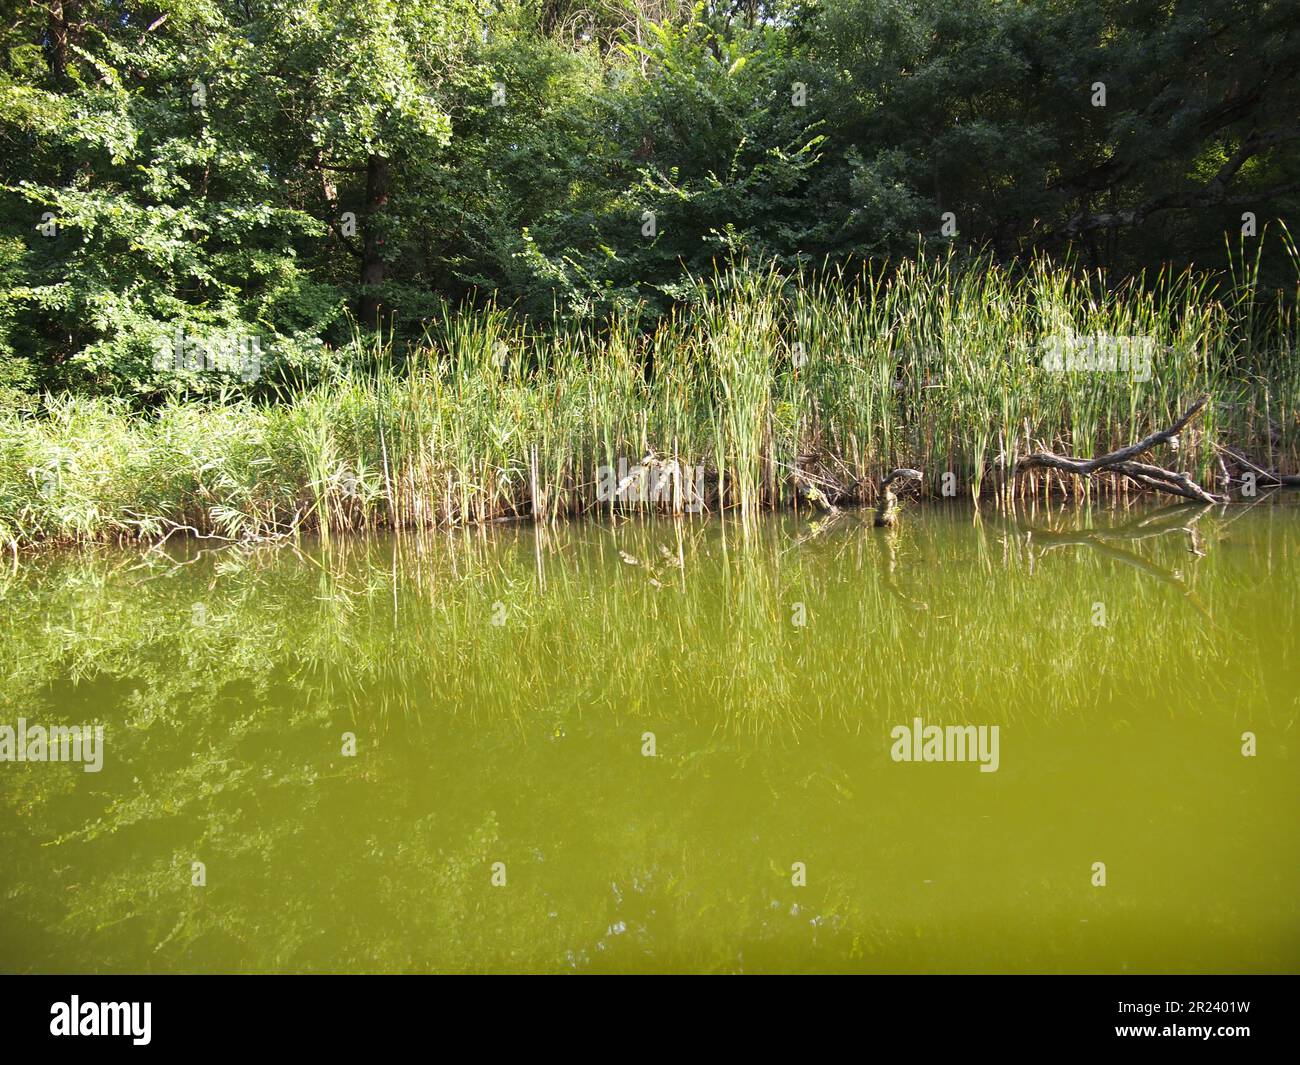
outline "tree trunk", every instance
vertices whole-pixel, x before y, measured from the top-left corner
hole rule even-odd
[[[361,282],[363,289],[360,310],[361,323],[368,328],[382,328],[391,311],[382,304],[378,290],[385,280],[386,267],[382,255],[383,240],[379,233],[378,216],[388,204],[390,185],[390,161],[384,156],[371,154],[367,161],[366,201],[364,215],[364,236],[361,269]]]
[[[47,62],[51,73],[56,83],[60,86],[67,84],[68,74],[69,26],[76,16],[77,0],[53,0],[49,5],[48,31],[49,37]]]

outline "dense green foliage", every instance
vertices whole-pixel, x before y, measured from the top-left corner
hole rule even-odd
[[[638,311],[647,324],[696,291],[691,281],[738,252],[788,268],[913,253],[919,241],[1013,259],[1075,245],[1080,263],[1126,272],[1164,262],[1222,265],[1225,233],[1237,244],[1245,211],[1263,228],[1297,207],[1300,18],[1284,0],[1042,0],[786,0],[739,2],[508,0],[484,7],[467,0],[7,0],[0,34],[0,390],[69,387],[155,401],[170,392],[208,392],[257,378],[263,388],[320,374],[357,330],[384,323],[409,340],[449,305],[493,299],[539,320]]]

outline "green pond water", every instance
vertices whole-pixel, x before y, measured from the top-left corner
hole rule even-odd
[[[893,533],[852,512],[826,523],[784,514],[747,531],[734,521],[575,523],[545,533],[526,526],[247,550],[198,545],[36,556],[0,576],[0,726],[103,725],[102,769],[72,762],[0,761],[0,969],[13,972],[460,971],[1294,972],[1300,969],[1300,505],[1279,495],[1250,507],[1041,511],[1011,517],[991,510],[914,506]],[[898,735],[926,725],[998,727],[997,761],[901,761]]]

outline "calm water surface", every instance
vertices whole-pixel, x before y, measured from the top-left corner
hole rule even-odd
[[[250,551],[196,547],[39,557],[0,577],[0,724],[103,724],[106,748],[100,773],[69,763],[0,763],[0,969],[7,971],[1120,971],[1300,971],[1300,505],[1276,498],[1250,508],[1042,512],[1013,518],[955,508],[913,509],[893,534],[850,512],[827,524],[780,516],[745,534],[730,522],[574,524],[546,534],[526,527]],[[922,723],[999,726],[999,766],[893,761],[890,730]]]

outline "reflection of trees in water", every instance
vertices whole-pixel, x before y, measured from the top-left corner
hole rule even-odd
[[[1211,677],[1229,663],[1231,698],[1273,710],[1286,632],[1261,646],[1231,625],[1263,586],[1275,616],[1295,616],[1296,532],[1251,520],[1232,526],[1233,551],[1222,549],[1223,522],[1180,508],[1092,530],[973,526],[943,511],[886,532],[849,513],[815,537],[798,521],[770,522],[744,540],[726,537],[716,524],[572,525],[538,537],[526,528],[280,551],[79,556],[10,574],[0,589],[6,716],[109,723],[108,770],[95,780],[58,766],[0,776],[4,825],[6,913],[32,964],[72,957],[87,968],[614,968],[653,958],[695,968],[737,968],[816,938],[829,957],[884,948],[899,931],[881,924],[844,878],[817,876],[802,894],[789,888],[789,862],[797,858],[828,868],[847,837],[889,839],[898,797],[863,779],[891,724],[912,719],[992,722],[1093,712],[1121,690],[1201,714],[1216,706]],[[1161,585],[1198,600],[1219,624],[1150,601]],[[1141,617],[1141,623],[1092,629],[1086,608],[1102,587],[1114,618]],[[507,861],[509,888],[487,888],[491,861]],[[356,731],[363,757],[339,757],[342,731]],[[189,887],[189,865],[208,862],[209,887]],[[643,730],[657,733],[660,757],[639,757]],[[792,624],[793,603],[806,604],[807,625]],[[1087,544],[1089,551],[1068,557],[1054,548]]]
[[[130,690],[109,700],[130,708],[138,726],[226,715],[232,706],[277,706],[276,714],[379,732],[404,722],[456,718],[526,736],[590,725],[669,719],[756,734],[778,734],[816,723],[850,728],[918,704],[943,705],[997,686],[1009,704],[1086,711],[1097,655],[1125,682],[1154,688],[1170,679],[1149,668],[1153,649],[1174,645],[1212,661],[1248,651],[1189,615],[1151,607],[1152,577],[1198,603],[1219,601],[1229,616],[1242,597],[1218,561],[1185,552],[1175,565],[1144,548],[1179,533],[1200,552],[1212,548],[1219,526],[1181,509],[1093,529],[1009,527],[1019,548],[998,550],[1006,533],[938,518],[893,531],[874,531],[852,514],[809,541],[803,525],[772,523],[758,540],[727,539],[712,525],[632,523],[613,528],[581,524],[536,539],[526,530],[335,546],[331,551],[225,553],[176,568],[160,560],[151,571],[125,559],[74,562],[39,579],[12,578],[6,588],[8,690],[31,706],[95,680]],[[1111,606],[1143,621],[1122,634],[1080,624],[1080,610],[1103,590]],[[1056,564],[1050,557],[1069,546],[1087,546],[1090,553]],[[1046,659],[1056,663],[1051,683],[1032,667]],[[1123,581],[1112,561],[1135,570],[1136,581]],[[1294,597],[1294,586],[1282,581],[1273,592]],[[204,624],[193,623],[194,603],[203,604]],[[628,566],[619,551],[643,561]]]

